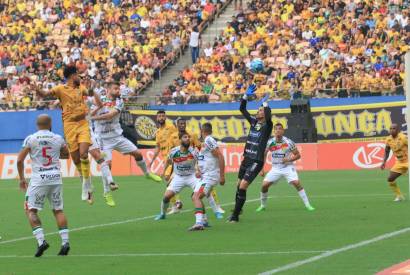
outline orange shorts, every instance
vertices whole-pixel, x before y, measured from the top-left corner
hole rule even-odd
[[[79,150],[79,144],[82,143],[87,143],[91,145],[92,144],[91,140],[89,124],[87,120],[81,120],[83,121],[75,122],[65,122],[64,125],[64,133],[67,144],[70,152],[74,152],[78,150]]]

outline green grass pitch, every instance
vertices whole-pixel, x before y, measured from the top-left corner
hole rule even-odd
[[[151,182],[141,177],[116,177],[121,189],[113,193],[118,207],[110,208],[104,204],[100,179],[93,179],[96,190],[96,202],[92,207],[80,201],[80,186],[77,179],[65,179],[64,184],[65,211],[69,220],[71,252],[69,257],[55,257],[60,247],[60,239],[56,233],[56,225],[47,205],[40,215],[46,233],[54,233],[46,237],[51,246],[43,258],[33,259],[36,243],[22,209],[24,194],[19,191],[17,181],[0,181],[0,234],[3,238],[0,242],[0,274],[256,274],[306,259],[391,232],[410,227],[410,201],[394,203],[392,194],[385,181],[388,172],[370,171],[304,172],[299,175],[316,211],[310,212],[306,211],[295,190],[282,181],[271,188],[267,211],[256,214],[255,210],[259,204],[260,177],[252,184],[248,192],[248,200],[239,224],[229,224],[210,215],[211,228],[202,232],[188,232],[187,228],[194,223],[193,209],[189,190],[182,192],[185,213],[168,216],[165,221],[154,222],[153,215],[158,214],[164,185]],[[342,252],[281,272],[279,274],[373,274],[385,268],[410,258],[409,231],[405,233]],[[227,213],[233,208],[236,175],[232,174],[227,177],[227,186],[217,188],[220,199]],[[407,179],[403,177],[398,181],[403,191],[407,189]]]

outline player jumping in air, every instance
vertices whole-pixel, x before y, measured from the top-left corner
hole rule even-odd
[[[386,139],[386,143],[384,159],[380,169],[384,170],[387,161],[389,157],[390,151],[392,151],[397,160],[392,168],[391,168],[388,180],[389,185],[392,189],[396,196],[394,200],[396,203],[405,199],[401,191],[396,182],[396,179],[402,175],[407,173],[408,169],[408,139],[405,134],[401,133],[399,125],[395,123],[393,123],[390,128],[390,135]]]
[[[300,183],[296,169],[293,162],[301,158],[301,156],[294,142],[288,138],[284,136],[284,129],[282,123],[277,123],[274,127],[275,136],[269,140],[266,148],[265,155],[270,151],[272,155],[272,167],[264,179],[261,190],[261,206],[255,211],[259,212],[265,210],[268,197],[268,191],[270,186],[278,182],[283,177],[292,185],[295,187],[307,210],[311,211],[316,210],[310,204],[304,189]]]
[[[248,88],[240,103],[240,110],[250,125],[250,129],[244,149],[244,158],[241,163],[238,175],[237,191],[235,197],[235,207],[232,214],[228,220],[230,222],[234,223],[239,221],[239,216],[245,203],[247,189],[252,182],[263,168],[264,164],[264,156],[266,147],[272,131],[273,125],[271,118],[271,110],[268,106],[267,102],[268,96],[265,97],[262,101],[262,107],[259,108],[255,117],[252,117],[246,109],[247,99],[254,94],[256,90],[256,86],[252,83]]]
[[[224,157],[218,147],[216,140],[211,136],[212,132],[212,126],[209,122],[202,125],[201,131],[201,135],[204,141],[198,156],[198,165],[201,176],[200,181],[197,183],[194,194],[192,198],[195,208],[195,214],[196,222],[190,229],[191,231],[202,230],[204,229],[204,224],[207,224],[207,218],[205,212],[205,208],[201,198],[206,196],[209,200],[210,205],[218,219],[223,219],[223,214],[219,212],[211,194],[212,189],[219,184],[224,185],[225,183],[225,162]]]
[[[160,183],[162,178],[152,173],[150,173],[148,169],[141,153],[133,143],[122,135],[123,131],[119,121],[120,117],[120,113],[123,108],[124,103],[120,97],[119,83],[113,82],[109,83],[109,88],[106,100],[102,104],[101,108],[97,113],[97,115],[91,117],[95,125],[95,133],[97,134],[99,146],[104,153],[107,161],[111,164],[112,158],[112,151],[115,150],[123,154],[131,155],[135,159],[136,163],[143,172],[146,177]]]
[[[161,203],[161,211],[159,215],[154,220],[161,220],[166,218],[166,211],[168,208],[170,200],[176,194],[180,193],[184,187],[190,187],[194,192],[197,182],[200,180],[196,178],[198,155],[198,150],[190,146],[190,137],[187,133],[183,133],[180,137],[180,145],[172,149],[168,158],[167,162],[169,165],[173,165],[173,171],[174,175],[171,181],[164,194],[163,199]]]
[[[118,189],[118,185],[114,182],[111,171],[109,166],[109,162],[105,160],[101,151],[99,147],[98,139],[94,130],[94,123],[89,118],[94,115],[103,107],[100,99],[100,95],[96,95],[94,96],[89,96],[86,101],[89,109],[90,109],[89,115],[86,117],[89,121],[91,138],[92,144],[89,149],[90,154],[99,165],[100,163],[103,184],[104,196],[107,205],[113,207],[116,205],[111,191],[114,191]],[[95,102],[98,101],[98,104]]]
[[[51,91],[44,91],[38,88],[38,86],[33,87],[39,96],[44,97],[50,96],[50,95],[59,99],[62,109],[62,114],[64,133],[65,138],[67,142],[71,157],[80,175],[83,179],[82,200],[92,204],[93,200],[92,196],[93,188],[91,184],[90,173],[90,164],[88,156],[89,148],[92,143],[91,141],[89,124],[86,118],[88,110],[83,97],[88,95],[86,88],[80,85],[80,79],[77,73],[77,69],[73,66],[67,66],[64,70],[64,76],[66,80],[66,84],[54,87]]]
[[[62,178],[59,159],[62,158],[68,159],[69,153],[64,139],[60,136],[51,132],[51,118],[47,115],[40,115],[37,119],[37,123],[38,131],[24,139],[23,147],[18,156],[17,165],[20,182],[20,189],[26,191],[26,201],[25,205],[26,213],[34,235],[38,243],[38,248],[35,257],[40,257],[50,247],[45,239],[41,221],[37,212],[43,209],[46,197],[48,199],[54,214],[62,241],[62,246],[58,255],[63,256],[67,255],[70,249],[69,240],[69,232],[67,226],[67,220],[63,211],[63,201]],[[32,162],[32,174],[29,186],[28,184],[25,175],[24,160],[29,154]]]

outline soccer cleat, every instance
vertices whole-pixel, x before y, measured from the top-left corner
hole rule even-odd
[[[228,218],[227,222],[230,223],[238,223],[239,221],[239,217],[236,217],[232,215]]]
[[[224,215],[223,217],[223,213],[217,212],[216,211],[215,216],[217,219],[223,219]]]
[[[204,225],[200,224],[196,224],[194,225],[187,230],[191,231],[200,231],[204,230]]]
[[[67,256],[69,252],[70,248],[70,247],[69,243],[67,243],[63,245],[62,246],[58,254],[58,256]]]
[[[38,246],[37,251],[35,255],[35,257],[41,257],[46,250],[50,247],[49,244],[45,241],[41,244],[43,245]]]
[[[260,205],[256,210],[256,212],[261,212],[266,210],[265,206]]]
[[[182,201],[178,200],[177,202],[176,200],[175,207],[179,210],[181,210],[183,208],[183,204]]]
[[[166,216],[165,214],[160,214],[156,216],[154,220],[156,221],[163,220],[167,217]]]
[[[181,211],[175,206],[173,206],[167,214],[169,215],[176,214],[177,214]]]
[[[146,178],[149,179],[150,179],[156,182],[162,182],[162,178],[159,176],[153,173],[148,173],[147,175],[146,173]]]
[[[111,192],[107,192],[109,193],[104,194],[104,197],[107,205],[111,207],[115,207],[116,205]]]
[[[312,206],[310,205],[305,207],[307,208],[306,209],[309,211],[313,211],[316,209]]]
[[[110,183],[109,187],[110,185],[110,190],[113,191],[120,189],[119,188],[119,186],[115,183],[114,182]]]
[[[225,212],[225,210],[221,208],[222,207],[218,205],[217,208],[217,212],[224,214]]]
[[[398,202],[406,200],[405,199],[403,195],[399,195],[401,196],[396,196],[396,199],[395,197],[394,202]]]

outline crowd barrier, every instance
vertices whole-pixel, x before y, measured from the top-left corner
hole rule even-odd
[[[375,169],[379,168],[383,160],[384,150],[385,146],[383,142],[357,142],[345,143],[304,144],[297,144],[298,148],[301,153],[302,158],[296,162],[297,169],[301,171],[332,170],[346,170]],[[136,165],[134,160],[128,156],[124,156],[115,152],[113,156],[113,165],[112,170],[114,176],[142,175],[141,171]],[[243,152],[243,145],[219,145],[225,158],[226,168],[226,173],[233,173],[238,172]],[[16,163],[17,159],[17,154],[0,154],[1,179],[14,179],[18,176]],[[77,175],[75,168],[71,160],[62,160],[61,163],[63,177],[73,177]],[[159,158],[153,164],[152,171],[160,174],[163,170],[164,160]],[[150,164],[155,151],[149,149],[142,149],[144,159]],[[100,171],[98,166],[95,161],[92,161],[91,170],[93,176],[100,176]],[[28,157],[26,160],[26,171],[28,177],[31,173],[31,162]],[[387,167],[391,167],[394,162],[394,157],[390,156]],[[269,156],[264,169],[269,169],[271,162]]]

